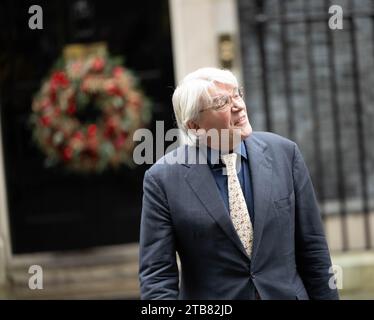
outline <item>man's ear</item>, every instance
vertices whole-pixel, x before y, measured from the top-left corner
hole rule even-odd
[[[192,129],[198,131],[196,130],[200,129],[200,127],[195,121],[191,120],[187,122],[187,125],[188,129]]]

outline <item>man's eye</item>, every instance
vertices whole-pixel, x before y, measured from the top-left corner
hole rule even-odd
[[[220,99],[219,104],[220,106],[224,106],[229,103],[229,98],[226,96],[222,96]]]

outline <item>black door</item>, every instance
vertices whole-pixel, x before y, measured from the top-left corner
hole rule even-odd
[[[9,215],[13,252],[20,253],[53,250],[71,250],[103,245],[119,244],[138,241],[142,193],[142,180],[147,167],[142,165],[132,169],[123,166],[118,171],[108,170],[101,174],[78,174],[67,171],[62,167],[44,168],[44,154],[34,144],[28,124],[33,94],[39,89],[41,80],[47,73],[66,44],[76,42],[105,41],[111,54],[124,56],[126,66],[136,73],[146,94],[152,99],[152,120],[150,128],[155,131],[155,120],[165,120],[165,130],[173,125],[172,115],[171,96],[174,83],[168,5],[168,1],[61,1],[15,1],[5,0],[0,3],[0,101]],[[28,8],[34,4],[40,5],[43,10],[43,30],[31,30],[28,26],[29,17]],[[82,6],[88,10],[82,11]]]

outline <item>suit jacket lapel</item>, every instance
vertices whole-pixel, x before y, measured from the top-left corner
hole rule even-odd
[[[272,160],[266,153],[266,144],[252,135],[245,140],[247,151],[249,156],[253,190],[254,210],[255,219],[253,228],[254,230],[254,234],[252,256],[252,264],[257,255],[263,231],[271,200],[272,172]]]
[[[196,195],[202,203],[206,210],[221,228],[224,232],[235,244],[244,255],[248,257],[234,227],[231,219],[219,192],[218,188],[216,187],[216,183],[207,163],[203,164],[186,165],[190,167],[185,177],[187,181]]]

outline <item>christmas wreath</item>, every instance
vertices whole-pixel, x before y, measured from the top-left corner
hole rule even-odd
[[[135,144],[132,139],[133,131],[149,123],[150,113],[150,102],[138,87],[136,78],[132,72],[121,65],[119,61],[103,52],[73,59],[61,58],[51,72],[50,76],[43,82],[41,88],[33,99],[31,120],[34,139],[46,156],[46,165],[63,164],[74,171],[87,172],[99,172],[111,167],[115,168],[122,164],[132,165],[132,152]]]

